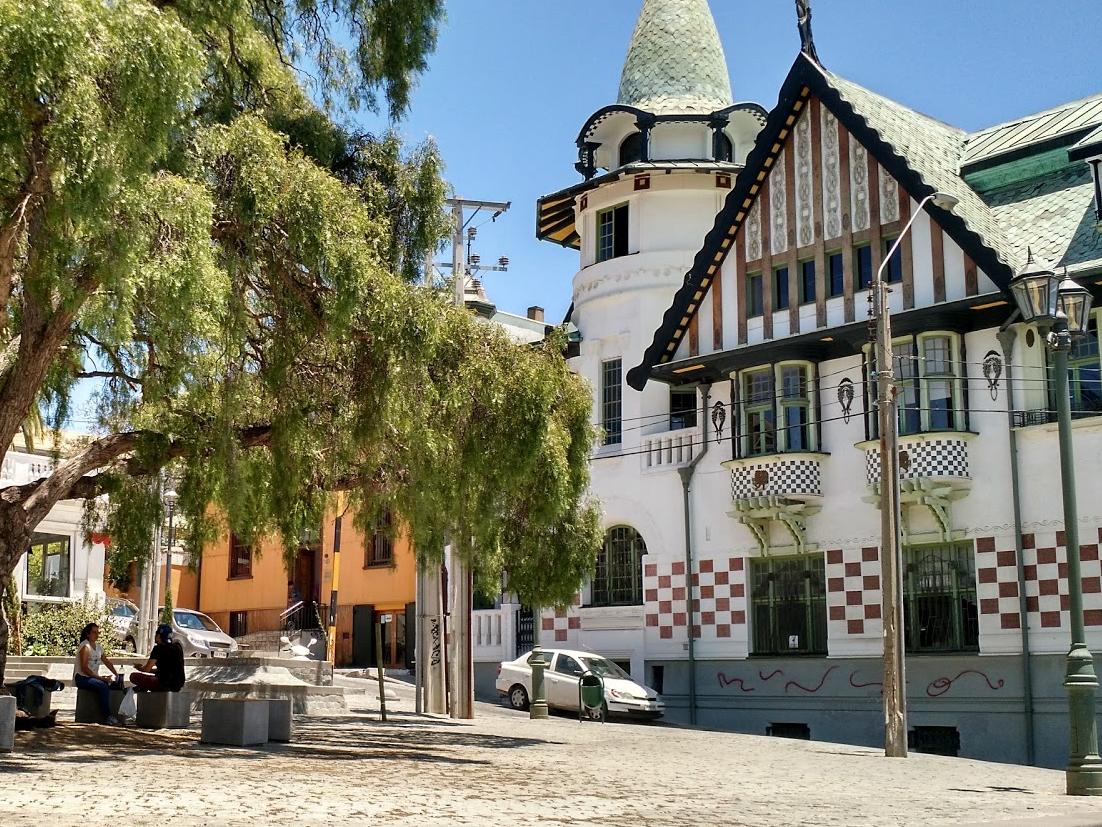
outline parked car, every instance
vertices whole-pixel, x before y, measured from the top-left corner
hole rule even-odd
[[[235,639],[226,634],[209,616],[197,611],[186,609],[173,609],[173,625],[174,638],[182,645],[185,657],[206,657],[225,656],[236,653],[239,647]],[[163,607],[158,612],[159,617],[163,612]]]
[[[123,598],[112,598],[107,601],[110,620],[125,651],[132,653],[137,651],[136,643],[139,633],[139,625],[138,608],[130,601]]]
[[[621,668],[606,658],[591,652],[570,650],[546,649],[545,654],[551,661],[545,672],[545,693],[548,706],[571,711],[579,711],[579,678],[589,670],[604,680],[606,709],[609,715],[656,719],[664,714],[664,704],[657,692],[636,682]],[[496,684],[498,691],[515,710],[527,709],[531,698],[531,668],[527,662],[529,653],[514,660],[502,663],[499,668]]]

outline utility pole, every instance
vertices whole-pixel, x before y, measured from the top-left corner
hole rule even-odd
[[[334,523],[331,587],[328,616],[327,643],[327,660],[336,668],[336,632],[338,613],[338,603],[340,571],[340,555],[343,512],[336,516]]]
[[[468,542],[459,542],[453,537],[450,581],[452,592],[449,654],[454,668],[451,687],[452,699],[450,706],[451,718],[473,719],[473,665],[471,633],[472,573],[462,553],[468,546]],[[467,274],[464,233],[467,223],[464,217],[467,209],[474,209],[473,216],[484,210],[491,211],[493,220],[509,209],[511,204],[507,202],[494,202],[452,198],[447,203],[451,207],[453,220],[452,255],[452,269],[455,305],[460,308],[465,307],[465,293]]]

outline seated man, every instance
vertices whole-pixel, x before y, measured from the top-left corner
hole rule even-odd
[[[183,687],[185,680],[183,651],[181,646],[172,640],[172,628],[167,624],[161,624],[157,629],[155,637],[156,642],[147,661],[138,671],[131,674],[130,678],[137,691],[177,692]]]

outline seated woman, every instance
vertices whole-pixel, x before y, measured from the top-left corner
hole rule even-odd
[[[103,715],[108,723],[114,725],[120,723],[119,719],[112,714],[110,706],[110,683],[99,675],[101,664],[107,667],[117,680],[120,674],[97,642],[99,637],[99,625],[90,622],[82,630],[74,667],[74,681],[78,689],[84,689],[97,693]]]
[[[155,637],[155,644],[146,663],[138,671],[131,674],[130,679],[138,691],[168,692],[178,692],[183,686],[185,681],[183,651],[180,645],[172,640],[172,628],[167,624],[160,624],[157,629]]]

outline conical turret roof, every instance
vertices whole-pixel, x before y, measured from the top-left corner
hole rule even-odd
[[[708,113],[732,105],[733,99],[725,55],[707,0],[645,0],[631,42],[621,78],[618,102],[659,114],[688,113]]]

